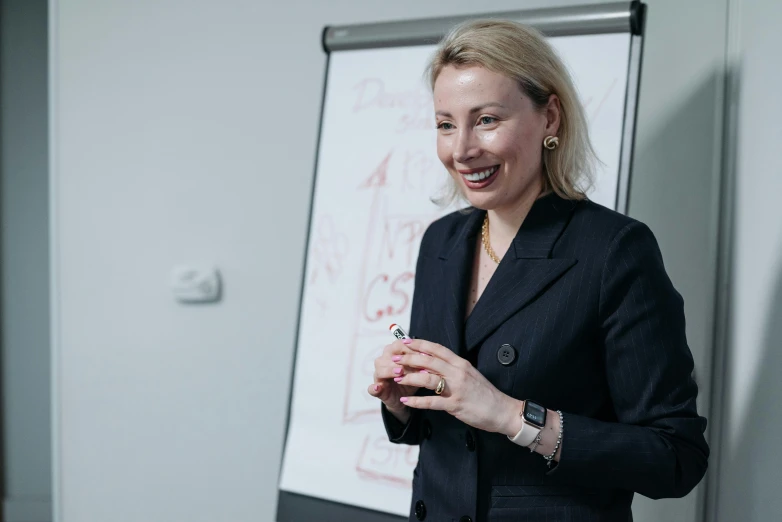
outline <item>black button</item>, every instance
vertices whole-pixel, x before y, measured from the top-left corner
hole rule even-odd
[[[422,433],[423,437],[427,439],[430,439],[432,435],[432,430],[431,423],[426,418],[423,422]]]
[[[472,521],[471,517],[465,515],[460,518],[460,522],[472,522]]]
[[[424,520],[426,516],[426,508],[424,502],[420,500],[418,500],[415,505],[415,515],[418,520]]]
[[[511,364],[515,361],[516,357],[516,350],[512,345],[508,344],[502,344],[497,353],[498,360],[502,365],[507,366]]]
[[[465,436],[466,444],[467,449],[471,452],[475,451],[476,445],[475,440],[471,432],[467,431]]]

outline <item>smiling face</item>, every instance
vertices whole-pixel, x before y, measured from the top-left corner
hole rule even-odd
[[[438,156],[473,207],[489,210],[511,210],[530,198],[535,199],[544,185],[542,162],[542,144],[545,136],[556,135],[559,123],[559,101],[555,95],[550,96],[548,106],[539,110],[513,79],[480,66],[456,67],[450,65],[443,68],[435,82],[433,94],[438,133],[437,144]]]

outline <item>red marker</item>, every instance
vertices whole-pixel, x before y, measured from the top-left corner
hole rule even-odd
[[[400,340],[404,340],[406,339],[413,340],[405,331],[402,327],[394,323],[390,325],[389,329],[393,336]],[[432,355],[428,353],[419,351],[419,353],[430,356],[431,357]],[[426,370],[421,370],[422,372],[426,372]]]
[[[389,329],[394,337],[400,340],[407,339],[411,339],[402,327],[394,323],[390,325]]]

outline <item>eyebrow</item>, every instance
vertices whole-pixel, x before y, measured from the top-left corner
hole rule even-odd
[[[483,111],[485,109],[490,107],[494,107],[503,109],[507,108],[499,102],[489,102],[484,104],[474,107],[470,109],[469,113],[472,114]],[[441,111],[436,111],[435,115],[446,117],[452,117],[451,113],[445,111],[439,110]]]

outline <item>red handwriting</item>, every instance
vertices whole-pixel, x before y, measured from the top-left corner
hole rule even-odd
[[[374,440],[370,447],[368,463],[374,466],[385,466],[396,467],[402,465],[411,467],[416,465],[417,458],[409,446],[408,447],[392,444],[386,438],[379,438]]]
[[[408,114],[402,115],[399,119],[396,132],[401,133],[415,131],[425,131],[434,132],[435,126],[435,121],[432,108],[427,108],[427,110],[423,111],[419,114]]]
[[[430,107],[432,103],[431,97],[423,88],[414,90],[395,92],[388,92],[382,79],[376,78],[367,78],[355,85],[356,100],[353,106],[354,114],[369,109],[404,109],[418,111],[418,109]]]
[[[407,446],[392,444],[384,437],[375,438],[374,440],[368,435],[365,439],[360,450],[355,469],[357,474],[364,480],[381,482],[410,489],[413,469],[417,463],[418,457],[418,448],[414,446]]]
[[[414,252],[425,230],[427,224],[426,220],[405,218],[389,218],[384,224],[383,234],[381,240],[380,248],[377,255],[379,264],[386,260],[394,259],[399,249],[405,263],[408,267],[412,267],[414,262]]]
[[[387,182],[387,174],[389,162],[391,158],[392,153],[390,152],[375,169],[372,173],[359,187],[360,189],[371,188],[377,188],[384,187]],[[375,206],[373,205],[373,211]]]
[[[369,322],[375,322],[405,313],[410,303],[410,289],[405,287],[411,287],[415,275],[411,272],[403,272],[392,280],[388,274],[380,274],[369,283],[368,290],[363,303],[364,319]]]
[[[358,284],[357,293],[353,302],[356,308],[354,324],[349,340],[349,357],[347,361],[347,376],[342,422],[346,424],[377,423],[380,412],[377,401],[365,391],[371,380],[374,360],[380,353],[379,346],[386,345],[392,339],[387,331],[389,322],[407,322],[413,296],[415,261],[421,237],[429,224],[439,216],[433,205],[431,211],[407,208],[402,197],[391,207],[391,194],[420,198],[419,194],[427,192],[427,183],[436,184],[441,177],[434,172],[435,156],[421,149],[402,149],[388,153],[356,187],[371,197],[370,210],[362,227],[366,227],[366,234],[361,242],[361,254],[357,279]],[[366,468],[365,472],[371,475],[376,471]]]
[[[447,174],[444,168],[440,168],[438,172],[433,172],[442,166],[433,153],[427,151],[418,150],[414,151],[406,151],[402,165],[402,191],[410,191],[430,193],[437,183],[444,181]]]
[[[418,89],[393,92],[387,90],[384,81],[378,78],[368,78],[361,81],[354,86],[356,97],[353,107],[354,113],[370,110],[400,110],[405,112],[399,118],[396,130],[399,133],[414,131],[425,131],[434,132],[435,125],[434,121],[432,97],[428,91],[422,87]]]
[[[343,271],[343,262],[349,251],[349,246],[347,236],[339,232],[331,216],[327,215],[322,217],[317,226],[316,236],[313,242],[311,252],[313,263],[310,279],[310,284],[317,284],[320,272],[325,272],[330,282],[335,283]]]

